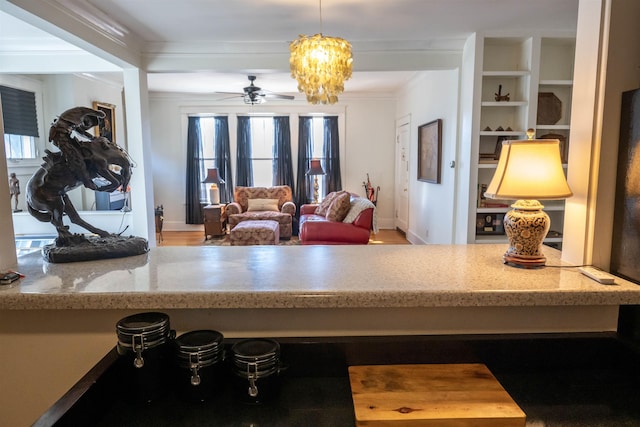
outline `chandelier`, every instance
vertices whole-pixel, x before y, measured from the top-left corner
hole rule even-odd
[[[305,94],[308,102],[312,104],[335,104],[338,100],[338,95],[344,91],[344,82],[352,76],[352,63],[351,44],[343,38],[324,36],[321,32],[312,36],[301,35],[295,40],[290,43],[290,62],[291,76],[298,81],[298,91]],[[320,1],[320,23],[322,27],[321,0]]]

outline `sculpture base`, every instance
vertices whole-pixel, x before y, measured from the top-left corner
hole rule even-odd
[[[132,236],[125,237],[119,236],[100,237],[94,236],[77,239],[78,241],[70,245],[58,247],[54,244],[47,245],[42,248],[42,255],[45,261],[52,263],[62,263],[87,261],[105,259],[120,258],[144,254],[149,252],[148,241],[144,238]]]

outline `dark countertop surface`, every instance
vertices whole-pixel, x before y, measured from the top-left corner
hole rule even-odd
[[[170,390],[151,403],[135,402],[126,397],[123,388],[123,359],[113,350],[82,380],[41,418],[35,426],[184,426],[351,426],[355,425],[347,369],[348,365],[416,363],[484,363],[527,415],[527,426],[640,426],[640,353],[635,345],[623,340],[614,334],[524,335],[517,336],[395,337],[281,339],[282,359],[287,368],[281,375],[279,392],[274,399],[261,404],[242,403],[233,391],[233,379],[226,377],[222,391],[213,399],[203,402],[186,402]]]

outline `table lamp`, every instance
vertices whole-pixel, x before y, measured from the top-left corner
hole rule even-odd
[[[321,161],[318,159],[312,159],[310,162],[310,167],[306,174],[310,176],[314,176],[314,198],[313,203],[317,205],[319,196],[318,192],[319,188],[318,179],[318,175],[324,175],[325,173],[321,165]]]
[[[485,193],[487,199],[518,200],[510,206],[514,209],[507,212],[504,218],[504,227],[510,245],[503,257],[503,262],[514,266],[530,268],[544,266],[547,261],[541,250],[543,240],[546,236],[550,226],[549,216],[542,210],[544,206],[537,200],[544,199],[565,199],[573,195],[567,183],[561,161],[559,140],[546,139],[542,140],[504,140],[496,171]]]
[[[209,168],[207,171],[207,177],[201,183],[210,183],[211,185],[209,189],[210,204],[215,205],[220,204],[220,195],[219,191],[218,184],[224,184],[224,180],[221,179],[218,173],[218,168]]]

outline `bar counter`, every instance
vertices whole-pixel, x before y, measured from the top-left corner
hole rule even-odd
[[[614,285],[602,285],[580,274],[577,269],[563,264],[558,251],[546,247],[547,267],[539,269],[519,269],[502,264],[501,257],[507,245],[371,245],[351,246],[156,247],[144,255],[119,259],[61,264],[45,263],[38,252],[20,258],[18,268],[25,277],[12,285],[0,287],[0,389],[13,391],[4,397],[0,425],[30,425],[116,345],[115,324],[124,317],[142,311],[163,311],[171,317],[171,327],[178,333],[199,329],[216,329],[229,338],[256,337],[360,337],[486,334],[597,333],[616,332],[620,305],[640,304],[640,286],[619,278]]]
[[[20,272],[27,276],[14,286],[0,288],[0,309],[146,309],[157,308],[172,309],[335,308],[481,307],[502,306],[602,306],[640,303],[640,286],[618,278],[615,285],[601,285],[566,265],[562,268],[550,267],[563,265],[556,250],[546,248],[547,267],[539,269],[521,269],[502,264],[501,257],[506,245],[369,245],[365,247],[353,246],[157,247],[148,254],[126,258],[88,262],[53,264],[43,262],[38,252],[20,259]]]

